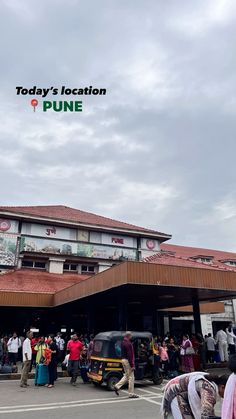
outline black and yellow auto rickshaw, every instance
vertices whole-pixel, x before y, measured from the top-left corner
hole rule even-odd
[[[100,333],[95,336],[93,352],[91,358],[91,363],[88,375],[92,382],[96,385],[106,384],[109,390],[113,390],[116,383],[120,380],[123,375],[123,371],[121,359],[121,343],[124,337],[125,332],[116,331]],[[155,384],[161,384],[163,380],[162,374],[157,366],[155,366],[153,348],[153,337],[151,333],[145,332],[132,332],[132,342],[134,346],[135,356],[135,380],[151,380]]]

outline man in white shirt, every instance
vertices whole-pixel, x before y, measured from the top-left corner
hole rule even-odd
[[[226,328],[227,341],[229,349],[230,355],[235,354],[235,342],[236,336],[233,331],[233,325],[231,322],[228,327],[229,328]]]
[[[58,350],[58,363],[61,364],[63,362],[65,353],[65,341],[62,337],[61,333],[59,332],[55,338]]]
[[[12,337],[8,340],[7,345],[8,349],[9,361],[10,364],[15,366],[17,362],[18,358],[18,352],[21,346],[21,341],[15,332],[14,332]]]
[[[22,351],[23,359],[23,368],[21,378],[21,382],[20,386],[25,388],[29,385],[27,383],[29,371],[30,371],[32,357],[32,353],[31,340],[33,336],[33,334],[30,330],[28,333],[27,331],[27,336],[23,343]]]
[[[214,362],[215,346],[215,340],[211,335],[211,333],[208,333],[208,335],[206,339],[207,351],[207,358],[210,363],[212,363]]]
[[[216,343],[218,343],[219,349],[219,353],[221,360],[221,362],[227,362],[228,360],[228,351],[227,336],[223,329],[221,329],[217,332],[216,337]]]

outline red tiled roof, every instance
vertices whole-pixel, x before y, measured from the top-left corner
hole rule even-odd
[[[175,256],[175,255],[162,252],[159,252],[155,254],[144,259],[144,262],[167,265],[182,267],[190,267],[199,268],[212,269],[219,270],[222,269],[215,265],[209,264],[200,263],[190,259],[179,256]]]
[[[57,220],[67,221],[87,224],[106,227],[122,229],[127,230],[136,231],[144,233],[150,233],[168,237],[169,238],[172,236],[170,235],[153,230],[118,221],[91,213],[76,209],[61,205],[50,206],[1,206],[0,211],[15,213],[23,215],[29,215],[50,218]]]
[[[11,271],[0,275],[0,292],[6,291],[9,292],[26,292],[40,293],[55,294],[55,293],[71,286],[82,281],[87,279],[90,275],[68,274],[56,274],[30,269],[21,269],[17,270]]]
[[[222,262],[225,260],[236,260],[236,253],[209,249],[190,247],[161,243],[161,250],[166,253],[163,254],[163,259],[172,261],[177,259],[178,263],[183,262],[184,266],[191,266],[186,263],[194,263],[192,266],[208,268],[209,269],[219,269],[229,271],[236,271],[236,266],[229,266]],[[211,257],[213,258],[210,264],[205,264],[201,262],[194,261],[193,257],[199,256],[204,257]],[[161,261],[156,263],[162,263]],[[175,262],[170,263],[174,264]]]

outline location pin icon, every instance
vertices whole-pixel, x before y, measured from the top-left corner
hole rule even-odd
[[[31,101],[31,105],[34,107],[34,111],[35,113],[35,108],[38,104],[38,100],[36,99],[32,99]]]

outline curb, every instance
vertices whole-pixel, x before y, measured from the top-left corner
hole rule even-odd
[[[0,374],[0,381],[13,380],[20,380],[21,376],[21,373],[12,373],[10,374]],[[67,371],[59,371],[58,374],[58,378],[68,377]],[[29,379],[34,379],[35,377],[35,373],[29,373],[28,378]]]

